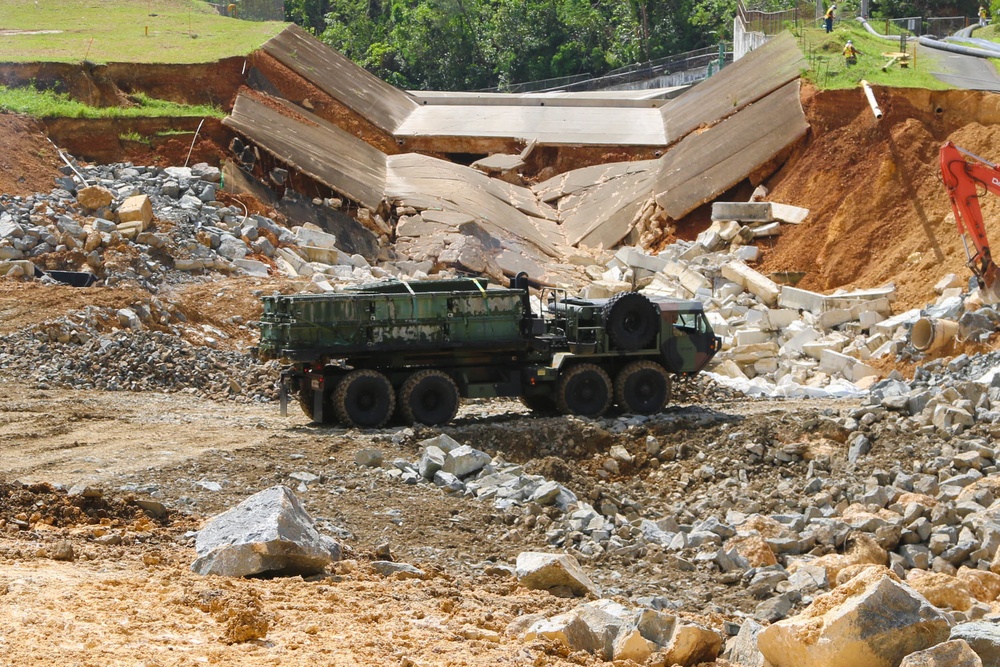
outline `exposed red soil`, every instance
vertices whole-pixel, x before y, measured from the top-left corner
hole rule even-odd
[[[62,162],[59,158],[56,150],[46,138],[35,121],[18,115],[0,112],[0,192],[13,195],[28,195],[40,189],[44,190],[52,187],[53,179],[60,176],[58,169]]]
[[[876,121],[860,90],[818,92],[804,85],[802,101],[812,128],[809,144],[772,179],[769,200],[807,207],[812,211],[804,224],[783,226],[780,238],[767,244],[762,267],[763,272],[805,271],[800,288],[824,291],[840,288],[870,288],[892,282],[897,290],[896,310],[922,306],[936,297],[932,287],[947,273],[955,273],[964,279],[971,275],[940,176],[938,150],[945,139],[988,159],[999,157],[1000,127],[996,126],[1000,95],[968,91],[933,91],[906,89],[875,89],[884,116]],[[1000,202],[988,195],[981,198],[988,236],[1000,240]]]

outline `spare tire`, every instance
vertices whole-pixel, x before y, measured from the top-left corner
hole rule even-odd
[[[657,307],[645,296],[637,292],[622,292],[611,298],[602,310],[605,327],[613,349],[632,351],[649,347],[654,339],[659,327],[659,313]]]

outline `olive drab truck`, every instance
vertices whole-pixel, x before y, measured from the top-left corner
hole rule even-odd
[[[296,397],[305,414],[316,422],[379,429],[393,419],[410,424],[440,425],[454,418],[462,398],[519,397],[531,410],[598,417],[614,406],[627,413],[652,414],[661,411],[671,398],[672,378],[691,376],[702,370],[719,350],[720,340],[713,332],[699,301],[647,297],[639,292],[625,292],[608,299],[573,298],[561,289],[545,289],[537,300],[530,297],[528,276],[519,274],[508,288],[492,286],[483,278],[382,282],[325,294],[265,295],[257,355],[263,360],[278,359],[284,366],[280,379],[283,415],[289,397]]]

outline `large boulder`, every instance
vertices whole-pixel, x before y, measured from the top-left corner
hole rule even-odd
[[[521,585],[529,589],[560,592],[564,590],[578,596],[590,594],[599,595],[598,589],[583,570],[576,559],[569,555],[534,552],[523,552],[518,555],[515,566],[517,579]]]
[[[947,618],[918,593],[892,575],[871,567],[829,593],[818,597],[802,614],[779,622],[763,630],[758,637],[758,646],[767,661],[774,667],[897,667],[904,656],[948,639],[949,625]]]
[[[190,567],[197,574],[242,577],[264,573],[298,575],[318,573],[341,557],[342,547],[331,538],[321,534],[315,529],[313,521],[289,488],[279,485],[260,492],[246,499],[234,508],[214,517],[198,532],[195,547],[199,556]]]

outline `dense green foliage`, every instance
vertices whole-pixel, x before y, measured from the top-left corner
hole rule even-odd
[[[376,75],[400,87],[415,89],[471,90],[588,73],[596,76],[621,67],[731,40],[738,0],[285,0],[286,18],[303,26]],[[979,0],[871,0],[872,17],[949,16],[976,17]],[[753,0],[745,3],[753,9],[771,12],[795,6],[795,0]],[[842,0],[837,11],[840,18],[856,16],[861,0]],[[814,25],[811,2],[799,9],[806,26]]]
[[[473,89],[583,73],[602,74],[611,69],[717,43],[729,37],[736,1],[732,0],[474,0],[286,0],[286,17],[319,35],[321,39],[382,78],[402,87],[428,89]]]

